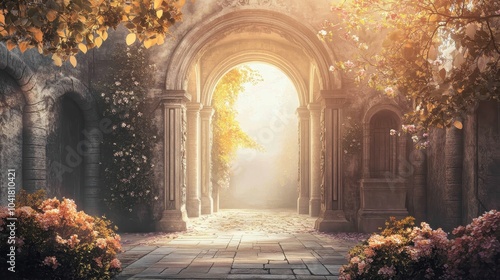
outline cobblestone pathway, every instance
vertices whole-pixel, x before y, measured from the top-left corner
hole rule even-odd
[[[346,262],[345,256],[349,248],[366,236],[355,234],[323,234],[314,231],[313,227],[315,219],[308,216],[295,214],[292,210],[223,210],[215,214],[189,220],[188,231],[171,234],[121,234],[124,250],[119,257],[123,264],[124,269],[117,279],[305,279],[309,280],[320,279],[337,279],[340,266]]]

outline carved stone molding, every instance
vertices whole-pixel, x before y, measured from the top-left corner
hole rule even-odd
[[[321,182],[320,185],[320,196],[322,203],[322,209],[325,205],[324,206],[325,197],[325,181],[326,171],[325,167],[326,163],[326,140],[325,136],[326,131],[325,120],[325,109],[322,109],[321,113],[320,122],[320,143],[321,147],[320,162],[320,178]]]
[[[256,7],[260,6],[277,7],[287,8],[286,1],[284,0],[218,0],[218,5],[224,8],[229,7],[248,6],[252,6]]]

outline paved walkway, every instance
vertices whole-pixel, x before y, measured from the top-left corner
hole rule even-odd
[[[309,280],[320,279],[337,279],[339,268],[346,263],[345,257],[348,250],[364,236],[359,234],[325,234],[314,231],[313,226],[315,219],[308,216],[295,214],[292,210],[223,210],[218,213],[189,220],[187,232],[168,234],[122,234],[124,252],[118,257],[122,262],[124,269],[117,279],[305,279]]]

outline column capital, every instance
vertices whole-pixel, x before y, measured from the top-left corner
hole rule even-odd
[[[308,108],[306,107],[299,107],[298,109],[297,107],[296,113],[299,118],[299,120],[304,120],[309,119],[310,115],[310,112]]]
[[[182,103],[189,102],[191,99],[191,95],[184,90],[161,90],[163,91],[158,91],[154,92],[155,96],[156,97],[160,99],[163,103]]]
[[[213,115],[215,111],[212,106],[204,106],[200,113],[201,113],[202,120],[203,119],[210,119]]]
[[[343,90],[339,89],[334,89],[336,90],[322,90],[321,93],[322,99],[323,97],[322,103],[325,107],[330,108],[340,108],[344,106],[350,98],[346,95],[345,95]]]
[[[203,106],[202,105],[201,103],[197,102],[188,102],[190,103],[186,103],[186,108],[188,112],[199,112]]]
[[[319,112],[322,108],[322,105],[319,103],[311,103],[307,105],[307,108],[311,113],[315,111]]]

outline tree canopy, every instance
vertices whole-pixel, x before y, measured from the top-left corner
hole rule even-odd
[[[261,147],[247,134],[242,130],[239,123],[236,118],[237,114],[235,107],[239,94],[243,92],[245,83],[256,83],[261,80],[260,74],[248,67],[238,67],[231,70],[225,74],[216,86],[212,99],[212,105],[215,111],[213,119],[213,137],[212,162],[214,178],[219,187],[229,187],[229,181],[231,164],[236,155],[238,148],[253,148],[260,149]]]
[[[500,1],[487,0],[350,0],[334,4],[331,9],[334,15],[332,20],[325,21],[324,28],[318,33],[322,39],[336,39],[340,37],[357,47],[357,54],[331,67],[332,71],[347,71],[358,83],[366,82],[372,87],[392,97],[401,95],[413,104],[413,110],[405,115],[405,123],[414,125],[420,130],[432,127],[448,127],[454,125],[458,128],[462,128],[462,119],[468,113],[482,100],[500,99]]]
[[[184,4],[185,0],[1,0],[0,5],[0,41],[6,42],[7,48],[11,50],[18,46],[21,52],[30,48],[37,48],[39,52],[45,55],[51,55],[56,65],[61,65],[63,61],[69,60],[75,67],[77,62],[75,56],[79,51],[86,53],[88,49],[99,47],[108,37],[109,28],[116,29],[118,25],[123,24],[129,31],[126,41],[129,45],[138,40],[147,48],[156,45],[161,45],[169,35],[169,28],[174,24],[182,19],[181,9]]]

